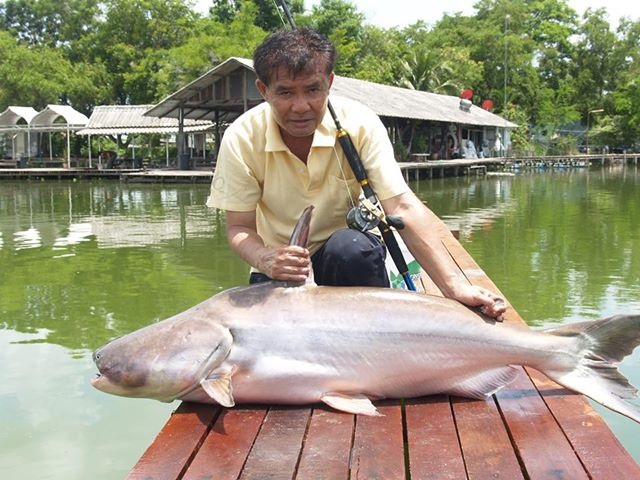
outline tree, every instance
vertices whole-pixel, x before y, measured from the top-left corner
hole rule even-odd
[[[30,47],[19,43],[9,33],[0,31],[0,56],[3,60],[0,65],[0,111],[10,105],[29,105],[40,110],[48,104],[69,103],[81,111],[88,112],[95,101],[105,99],[105,92],[102,87],[101,70],[89,69],[86,64],[79,63],[73,64],[66,59],[61,51],[45,46]]]
[[[156,89],[156,100],[168,95],[221,62],[232,56],[251,58],[254,51],[268,33],[254,24],[256,8],[251,2],[247,2],[242,8],[241,12],[228,24],[221,23],[211,18],[200,21],[193,36],[184,43],[171,49],[157,53],[157,59],[153,61],[157,68],[152,74]],[[141,68],[139,72],[140,76],[144,76],[145,68]]]
[[[309,17],[301,18],[301,23],[317,30],[323,34],[333,42],[338,53],[338,59],[336,65],[336,73],[347,76],[353,74],[357,69],[360,62],[360,56],[364,31],[364,14],[358,11],[352,3],[344,0],[321,0],[320,4],[314,6]]]
[[[283,28],[289,28],[286,18],[280,12],[280,7],[275,5],[274,0],[214,0],[213,5],[210,11],[212,18],[220,23],[227,24],[231,23],[242,10],[243,5],[251,3],[255,5],[257,9],[257,14],[254,20],[254,25],[266,31],[270,32],[279,30]],[[287,4],[288,8],[292,14],[301,14],[304,10],[304,0],[287,0]]]
[[[6,0],[0,7],[0,28],[10,32],[17,38],[28,45],[45,45],[51,47],[67,47],[87,32],[93,29],[97,25],[99,10],[99,0]]]
[[[111,101],[118,104],[148,103],[156,99],[156,86],[154,75],[160,68],[164,53],[168,50],[182,44],[192,36],[192,29],[198,18],[184,0],[106,0],[104,20],[96,31],[86,34],[80,42],[85,48],[87,62],[103,64],[109,72],[107,83],[111,93]]]
[[[576,52],[571,73],[574,79],[579,96],[574,99],[577,108],[581,111],[585,122],[590,109],[605,107],[608,102],[605,97],[616,89],[618,82],[619,71],[621,67],[619,55],[613,55],[618,46],[616,38],[609,25],[604,19],[607,12],[603,9],[587,9],[583,17],[583,21],[578,30],[578,40],[576,44]]]

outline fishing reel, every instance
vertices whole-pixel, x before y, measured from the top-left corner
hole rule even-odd
[[[375,228],[379,226],[382,221],[382,228],[388,230],[388,225],[398,230],[404,229],[404,223],[401,217],[395,216],[385,216],[381,208],[378,204],[374,204],[368,199],[361,198],[359,203],[348,211],[346,218],[348,227],[357,230],[364,232]]]
[[[347,213],[346,219],[348,227],[363,232],[371,230],[377,227],[380,222],[380,218],[375,213],[370,210],[361,202],[359,204],[351,208]]]

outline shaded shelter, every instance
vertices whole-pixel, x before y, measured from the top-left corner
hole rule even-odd
[[[169,135],[178,133],[180,129],[178,120],[173,118],[162,118],[146,116],[144,114],[152,105],[111,105],[109,106],[96,106],[85,128],[79,130],[77,134],[89,136],[89,161],[91,167],[91,136],[112,136],[146,134],[162,134]],[[200,132],[204,133],[212,128],[213,124],[208,120],[185,119],[182,129],[183,133],[193,133]],[[167,166],[169,164],[168,146],[166,153]],[[133,156],[135,157],[135,150]]]
[[[70,140],[71,134],[84,127],[88,122],[88,117],[80,112],[67,105],[56,105],[50,104],[43,110],[33,117],[30,123],[30,130],[40,132],[47,132],[49,135],[49,156],[51,161],[53,158],[51,135],[52,133],[59,132],[65,134],[66,138],[66,165],[68,169],[71,164],[71,149]]]
[[[187,85],[164,99],[145,113],[147,116],[177,119],[182,127],[188,119],[213,121],[216,150],[220,143],[222,125],[230,123],[242,113],[264,101],[255,85],[256,76],[253,70],[253,62],[247,59],[231,57],[210,70]],[[177,143],[179,157],[183,158],[185,147],[184,135],[179,131]],[[182,161],[181,167],[185,166]]]
[[[31,133],[30,124],[32,120],[38,113],[33,107],[15,106],[9,106],[5,111],[0,114],[0,133],[9,135],[11,139],[11,158],[14,160],[20,160],[24,155],[27,159],[31,157]]]

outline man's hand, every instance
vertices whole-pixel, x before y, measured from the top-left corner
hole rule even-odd
[[[311,264],[309,250],[298,246],[283,246],[278,248],[265,248],[260,255],[256,266],[262,273],[275,280],[300,282],[304,282],[310,274]]]
[[[456,289],[454,298],[464,304],[470,307],[479,307],[482,313],[499,321],[503,320],[502,316],[506,310],[506,303],[504,299],[487,289],[468,284]]]

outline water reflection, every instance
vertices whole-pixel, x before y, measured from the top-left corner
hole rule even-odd
[[[517,177],[449,179],[416,187],[422,196],[437,213],[444,217],[452,228],[461,230],[463,244],[528,322],[533,325],[592,318],[622,311],[638,310],[640,294],[640,197],[638,168],[633,167],[618,167],[611,169],[582,169],[540,173],[525,172]]]
[[[2,270],[0,274],[0,318],[4,327],[27,333],[46,328],[45,342],[60,344],[72,350],[95,348],[109,339],[187,308],[222,289],[242,283],[246,280],[247,267],[228,250],[223,231],[223,216],[203,206],[209,190],[206,185],[188,186],[122,185],[118,183],[64,182],[7,182],[0,191],[0,221]]]
[[[91,389],[88,381],[95,371],[89,353],[110,339],[186,309],[221,290],[247,282],[247,267],[228,248],[224,233],[223,216],[205,208],[208,185],[133,185],[114,182],[52,182],[2,182],[0,197],[0,362],[11,367],[0,369],[0,422],[4,436],[0,435],[0,463],[8,473],[3,478],[40,478],[44,471],[57,480],[122,478],[164,423],[172,407],[158,402],[116,398]],[[452,227],[461,231],[464,245],[523,316],[533,325],[575,321],[640,310],[640,176],[635,168],[524,174],[513,177],[474,177],[439,179],[412,184],[412,188]],[[603,415],[635,457],[640,460],[640,446],[632,440],[637,424],[604,411]],[[635,385],[640,384],[640,351],[624,364],[623,371]]]

